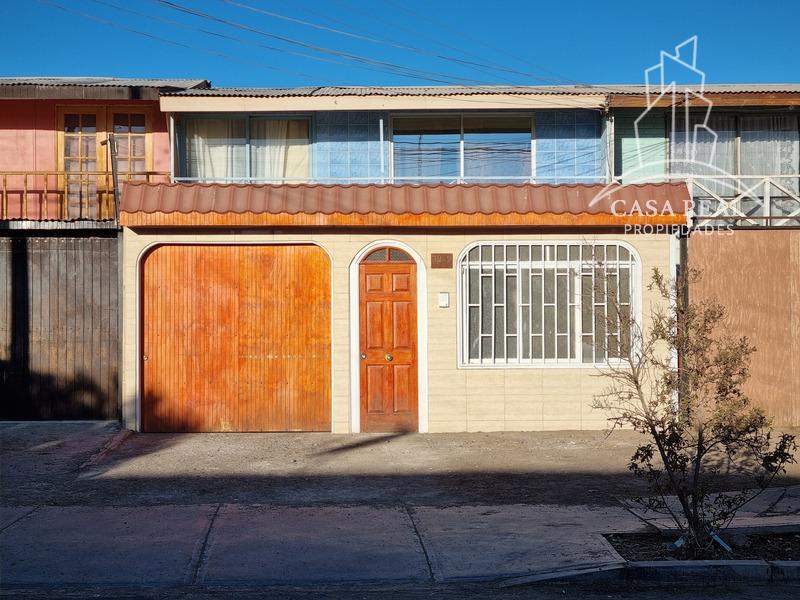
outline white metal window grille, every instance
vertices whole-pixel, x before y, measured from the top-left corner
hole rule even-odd
[[[576,365],[615,362],[630,341],[630,325],[635,314],[639,275],[639,264],[634,254],[623,243],[605,242],[577,242],[481,242],[469,247],[463,255],[460,265],[460,361],[464,366],[477,365]]]

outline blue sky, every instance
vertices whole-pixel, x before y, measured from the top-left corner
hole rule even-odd
[[[660,50],[669,50],[689,36],[699,35],[698,67],[706,72],[708,82],[800,82],[800,1],[663,2],[562,2],[459,0],[121,0],[5,0],[2,20],[16,25],[5,29],[0,41],[0,75],[82,75],[208,78],[217,86],[371,85],[424,85],[444,83],[542,84],[561,83],[641,83],[644,68],[657,62]],[[191,16],[181,8],[203,13]]]

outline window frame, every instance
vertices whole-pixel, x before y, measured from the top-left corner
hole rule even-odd
[[[798,135],[800,135],[800,118],[795,111],[787,110],[734,110],[722,108],[714,111],[715,115],[733,116],[735,122],[733,144],[733,153],[734,173],[729,173],[733,177],[742,177],[741,150],[741,136],[742,132],[741,119],[745,116],[798,116]],[[672,154],[673,146],[671,118],[670,110],[664,110],[664,127],[666,134],[666,163],[668,176],[675,174],[672,169]],[[701,110],[690,110],[688,115],[701,115],[706,114]],[[756,176],[770,177],[782,175],[778,173],[763,173]],[[798,172],[800,172],[800,164],[797,164]],[[736,194],[741,193],[741,189],[737,189]]]
[[[95,137],[96,159],[95,182],[98,201],[98,214],[109,214],[101,209],[111,200],[115,184],[113,178],[110,151],[103,143],[113,131],[113,119],[116,114],[143,114],[145,121],[145,173],[152,173],[154,157],[153,146],[153,107],[133,104],[82,104],[56,104],[56,126],[55,162],[57,175],[57,189],[63,191],[65,200],[63,218],[67,217],[68,206],[67,195],[68,176],[66,170],[65,145],[66,147],[65,116],[71,114],[94,114],[96,124]]]
[[[516,111],[510,112],[494,111],[438,112],[424,111],[422,112],[404,112],[390,113],[388,121],[389,163],[389,180],[394,184],[446,184],[485,183],[489,181],[505,184],[535,183],[536,173],[536,118],[535,111]],[[491,178],[481,177],[465,177],[464,169],[465,165],[464,146],[464,117],[522,117],[531,119],[530,156],[530,172],[528,176]],[[433,177],[427,179],[423,178],[399,178],[395,176],[394,122],[395,118],[442,118],[444,117],[458,117],[460,121],[459,164],[459,174],[454,181],[443,181],[439,178]]]
[[[245,184],[274,183],[295,184],[306,183],[314,180],[314,166],[315,122],[313,113],[270,113],[210,112],[208,113],[173,113],[174,125],[172,137],[175,150],[175,159],[174,163],[176,170],[172,178],[174,182],[201,183],[208,181],[197,177],[191,177],[184,174],[188,171],[187,156],[187,146],[184,134],[185,130],[184,123],[188,120],[217,119],[244,119],[245,131],[245,145],[246,177],[213,178],[213,181],[228,184],[240,183]],[[251,133],[251,123],[252,119],[263,120],[305,120],[308,124],[309,175],[307,179],[300,181],[263,180],[252,176]]]
[[[138,107],[122,105],[118,106],[108,106],[107,112],[106,127],[106,138],[109,133],[114,135],[114,117],[118,114],[141,114],[144,116],[145,128],[144,134],[145,138],[145,157],[145,171],[149,173],[153,171],[153,162],[154,158],[153,145],[152,114],[152,110],[148,107]],[[139,173],[132,170],[131,173]],[[131,134],[122,134],[126,136]]]
[[[514,246],[537,245],[541,246],[578,245],[604,246],[613,245],[627,249],[630,254],[631,280],[630,310],[633,321],[642,327],[642,266],[641,257],[637,249],[628,242],[617,239],[577,239],[560,238],[556,239],[507,239],[477,240],[467,244],[458,256],[456,264],[457,322],[457,369],[588,369],[599,370],[616,367],[624,363],[623,358],[607,359],[602,362],[583,362],[581,351],[581,288],[579,282],[574,291],[577,301],[574,309],[577,315],[573,337],[576,347],[576,358],[546,358],[534,359],[532,349],[527,360],[518,355],[511,363],[506,357],[500,362],[493,358],[491,362],[481,362],[486,359],[469,359],[469,324],[467,294],[468,277],[464,276],[463,262],[471,250],[482,245],[498,246],[516,245]],[[518,331],[515,335],[519,338],[521,334],[521,325],[518,320]],[[540,264],[555,263],[559,261],[543,260]],[[631,343],[636,344],[640,341],[632,336]],[[520,285],[517,289],[519,307]],[[580,270],[577,279],[581,279]]]

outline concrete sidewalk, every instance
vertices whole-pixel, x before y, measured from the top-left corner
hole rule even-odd
[[[600,534],[615,531],[635,531],[641,524],[624,510],[615,508],[514,505],[442,508],[345,506],[299,507],[229,504],[215,505],[132,507],[17,507],[0,509],[0,569],[4,586],[107,585],[221,585],[284,585],[356,582],[401,582],[412,583],[487,580],[578,566],[616,563],[622,560]]]

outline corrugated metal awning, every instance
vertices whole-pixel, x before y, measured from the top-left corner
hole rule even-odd
[[[501,85],[463,86],[314,86],[287,88],[200,88],[171,92],[163,95],[188,96],[244,97],[254,98],[380,96],[393,97],[406,96],[534,95],[591,95],[614,94],[638,95],[647,93],[646,86],[638,84],[586,84],[580,85],[506,86]],[[800,93],[800,83],[743,84],[707,84],[702,87],[703,92],[716,94],[757,93]],[[698,86],[690,88],[698,94],[702,89]]]

